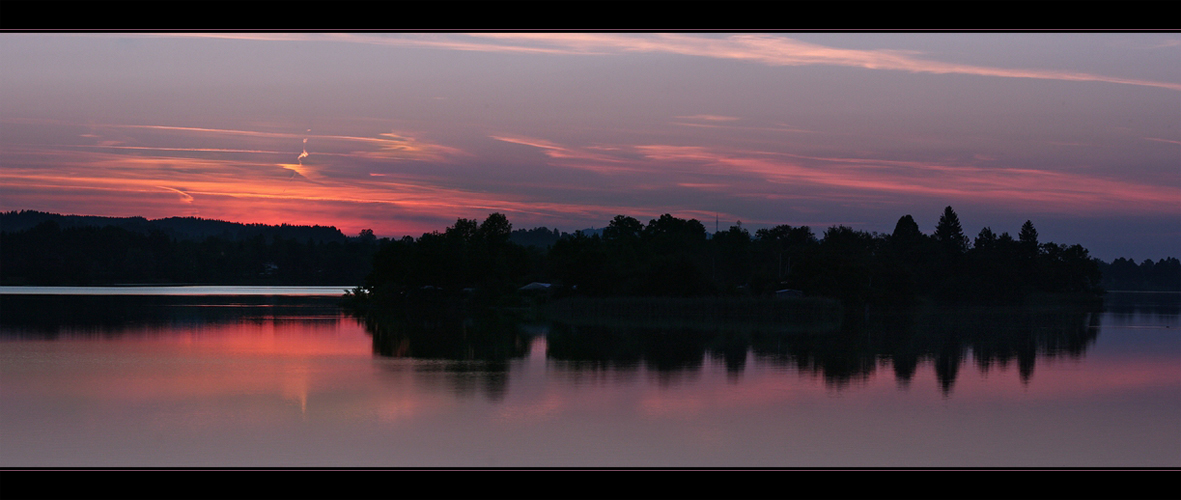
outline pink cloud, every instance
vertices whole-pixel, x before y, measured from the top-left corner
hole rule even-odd
[[[633,167],[623,165],[627,160],[605,154],[586,150],[591,149],[598,151],[617,151],[621,148],[611,148],[600,146],[594,146],[583,148],[579,148],[564,146],[545,140],[519,136],[495,135],[490,137],[500,141],[542,149],[545,155],[553,159],[562,160],[559,165],[593,171],[598,173],[607,174],[635,171]]]
[[[734,34],[721,37],[678,33],[644,34],[598,33],[494,33],[398,35],[355,33],[174,33],[147,35],[153,36],[217,38],[279,42],[308,41],[351,43],[385,46],[429,48],[451,50],[549,55],[612,55],[631,53],[663,53],[744,61],[772,66],[826,65],[935,74],[960,74],[992,77],[1111,83],[1153,87],[1181,91],[1181,84],[1068,71],[1028,68],[1002,68],[931,60],[914,51],[879,49],[872,50],[835,48],[771,34]],[[145,36],[126,34],[120,36]]]
[[[697,114],[699,115],[682,116],[678,116],[679,119],[695,120],[699,120],[717,122],[728,122],[740,120],[738,119],[740,118],[728,116],[704,114]]]
[[[1171,186],[1145,185],[1085,175],[1029,169],[993,167],[950,166],[929,162],[841,158],[827,158],[744,151],[721,151],[695,146],[647,145],[636,147],[646,158],[655,162],[691,162],[712,169],[714,173],[738,176],[749,175],[763,183],[743,183],[735,189],[750,195],[773,194],[775,189],[767,189],[766,183],[793,186],[809,185],[830,189],[822,195],[832,198],[834,189],[853,194],[861,193],[879,197],[883,195],[914,195],[939,198],[968,200],[990,204],[1033,206],[1045,210],[1066,213],[1113,212],[1136,213],[1174,213],[1181,204],[1181,189]]]

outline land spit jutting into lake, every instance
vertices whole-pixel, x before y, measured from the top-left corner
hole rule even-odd
[[[973,241],[964,235],[956,212],[947,206],[932,235],[922,234],[911,215],[902,216],[891,234],[868,233],[843,226],[830,227],[818,238],[809,227],[779,226],[750,233],[739,224],[709,236],[701,222],[664,215],[645,225],[633,217],[616,216],[599,234],[533,234],[536,243],[526,246],[512,242],[512,226],[503,214],[494,213],[482,222],[462,218],[446,230],[382,243],[365,284],[348,293],[345,301],[361,308],[411,303],[419,307],[447,302],[513,307],[535,306],[571,320],[609,317],[626,322],[752,324],[832,323],[832,318],[861,316],[868,307],[909,307],[924,301],[1022,305],[1033,297],[1058,296],[1068,302],[1095,302],[1102,293],[1100,263],[1082,247],[1040,242],[1032,222],[1026,221],[1016,238],[984,228]]]
[[[1040,242],[1032,222],[1026,221],[1015,237],[985,227],[973,241],[964,235],[956,213],[948,206],[932,234],[924,234],[910,215],[901,217],[892,233],[878,234],[835,225],[817,236],[810,227],[782,225],[750,232],[739,224],[710,235],[700,221],[664,215],[645,223],[619,214],[602,229],[570,234],[544,228],[514,230],[505,216],[493,213],[482,222],[463,218],[443,231],[398,239],[376,238],[369,229],[349,238],[333,227],[270,226],[188,218],[157,219],[66,216],[29,211],[0,213],[0,285],[79,286],[142,284],[254,285],[258,286],[359,285],[352,299],[394,301],[409,294],[465,296],[494,302],[522,291],[539,298],[583,297],[828,297],[856,309],[862,304],[907,304],[919,298],[1017,303],[1034,293],[1071,293],[1094,297],[1101,289],[1181,291],[1181,262],[1172,257],[1138,264],[1122,257],[1108,264],[1090,257],[1085,247]]]

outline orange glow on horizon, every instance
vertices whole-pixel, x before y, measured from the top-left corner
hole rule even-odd
[[[559,177],[490,187],[467,187],[463,175],[436,173],[429,165],[445,165],[453,171],[478,173],[478,157],[455,147],[425,141],[403,132],[380,132],[371,137],[148,125],[91,125],[96,133],[82,134],[99,145],[31,146],[6,147],[0,178],[6,188],[3,210],[78,211],[54,206],[91,206],[90,215],[163,217],[192,216],[246,223],[332,225],[351,235],[368,228],[384,236],[416,235],[443,229],[458,217],[481,218],[492,211],[547,226],[559,223],[604,224],[617,214],[645,217],[667,212],[706,220],[718,212],[675,190],[688,190],[717,197],[807,201],[848,200],[903,206],[913,197],[1064,214],[1172,214],[1181,208],[1181,190],[1177,186],[1140,184],[1068,172],[994,166],[996,159],[975,159],[991,166],[957,165],[903,159],[831,157],[758,150],[660,144],[617,144],[565,145],[544,139],[508,134],[486,136],[498,141],[535,148],[531,160],[551,169]],[[106,129],[164,134],[174,145],[144,146],[133,136],[102,140]],[[596,176],[600,185],[560,181],[567,171]],[[722,124],[737,120],[733,116],[687,115],[680,117]],[[226,147],[183,147],[195,138],[215,139]],[[659,193],[676,193],[681,205],[670,206],[655,202]],[[614,190],[625,194],[630,203],[597,199]],[[551,193],[585,192],[584,202]],[[285,155],[287,161],[262,161],[265,155]],[[294,149],[289,154],[277,147],[288,144]]]

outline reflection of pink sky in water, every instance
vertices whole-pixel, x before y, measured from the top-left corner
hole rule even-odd
[[[280,393],[283,398],[305,402],[308,391],[323,384],[331,386],[338,377],[354,375],[349,371],[339,373],[318,369],[316,362],[367,359],[370,355],[370,340],[354,322],[338,322],[335,318],[321,318],[317,321],[248,322],[208,325],[192,328],[151,328],[127,331],[116,343],[105,339],[72,338],[68,343],[49,341],[33,344],[41,356],[87,356],[106,366],[96,374],[86,366],[64,366],[60,372],[31,379],[20,386],[23,390],[33,392],[50,390],[82,398],[121,401],[189,400],[193,398],[215,398],[233,395]]]
[[[497,456],[509,465],[623,464],[848,465],[897,464],[930,465],[931,456],[963,462],[934,465],[1010,465],[1023,447],[1046,440],[1085,451],[1073,458],[1051,448],[1029,455],[1030,464],[1125,464],[1134,454],[1114,450],[1104,462],[1088,447],[1106,439],[1104,431],[1128,439],[1128,428],[1102,429],[1126,411],[1113,401],[1156,399],[1181,389],[1181,367],[1170,353],[1148,356],[1106,356],[1092,352],[1080,359],[1040,357],[1029,384],[1022,384],[1015,362],[982,373],[970,358],[964,360],[950,396],[942,396],[931,361],[921,362],[908,387],[900,388],[887,361],[879,364],[873,374],[837,389],[820,376],[750,358],[740,376],[729,377],[721,360],[707,357],[700,370],[660,374],[641,366],[630,370],[579,370],[545,359],[545,338],[534,338],[528,358],[512,361],[502,399],[488,399],[482,390],[458,391],[458,378],[484,375],[449,371],[447,362],[375,358],[369,336],[354,320],[331,320],[243,322],[202,327],[133,331],[116,338],[72,337],[54,341],[8,341],[2,344],[4,377],[6,466],[24,463],[11,450],[22,449],[28,439],[117,440],[135,443],[147,432],[180,442],[200,437],[215,444],[194,459],[203,464],[258,463],[286,464],[293,460],[266,454],[336,436],[352,444],[295,461],[306,465],[488,465],[472,457]],[[951,450],[892,450],[905,440],[936,441],[955,438],[982,448],[973,455]],[[841,440],[857,438],[881,449],[863,456],[840,455]],[[244,445],[221,435],[254,434],[248,441],[264,447],[253,460],[231,452]],[[786,463],[785,449],[813,448],[812,461]],[[45,415],[17,413],[16,408],[43,408],[61,422],[45,424]],[[170,446],[142,445],[128,456],[148,457]],[[67,402],[73,410],[59,415],[47,401]],[[95,438],[86,428],[103,427],[106,438]],[[988,441],[1004,443],[1010,450],[988,449]],[[52,456],[52,447],[41,447],[34,457]],[[1147,451],[1142,465],[1160,461]],[[47,435],[45,426],[64,426]],[[1029,428],[1004,430],[1009,423]],[[184,456],[167,459],[189,464]]]

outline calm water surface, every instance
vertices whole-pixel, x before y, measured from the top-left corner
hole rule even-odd
[[[341,312],[332,296],[299,293],[233,295],[233,288],[206,295],[0,295],[0,466],[1084,466],[1181,466],[1181,342],[1178,295],[1110,294],[1103,312],[983,308],[904,315],[836,331],[783,334],[709,326],[693,330],[519,322],[496,315],[392,316],[359,320]]]

